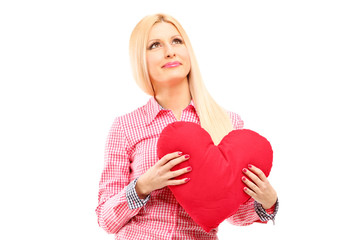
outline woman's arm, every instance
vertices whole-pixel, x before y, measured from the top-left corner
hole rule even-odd
[[[249,165],[249,168],[244,168],[242,172],[246,175],[242,177],[242,179],[246,186],[243,190],[252,198],[244,204],[240,206],[239,210],[232,216],[228,220],[231,224],[243,226],[251,224],[254,222],[266,222],[271,219],[273,222],[279,206],[276,192],[269,182],[264,173],[258,168],[252,165]]]
[[[258,168],[254,166],[249,164],[248,169],[244,168],[242,172],[246,175],[242,177],[243,182],[248,186],[244,188],[244,191],[255,200],[254,203],[255,211],[259,217],[261,222],[266,222],[271,219],[274,223],[275,216],[278,210],[279,205],[276,191],[271,185],[263,172]]]
[[[141,208],[130,209],[127,198],[127,192],[129,193],[128,185],[131,186],[130,181],[130,166],[129,153],[131,149],[121,126],[120,118],[116,118],[112,126],[106,142],[105,155],[105,162],[99,186],[98,205],[96,209],[99,224],[103,229],[109,233],[116,233],[134,216],[139,212]]]
[[[243,190],[251,197],[248,201],[241,205],[236,213],[227,219],[230,223],[235,225],[244,226],[249,225],[255,222],[259,222],[263,223],[269,220],[274,220],[276,214],[279,206],[276,193],[269,183],[266,178],[266,176],[263,180],[261,175],[262,171],[256,167],[252,167],[251,171],[248,169],[243,172],[249,178],[243,178],[244,183],[249,187]],[[235,130],[242,129],[244,124],[242,120],[238,114],[230,112],[230,116],[233,122],[234,128]],[[255,184],[251,184],[255,179],[259,185],[259,187]],[[255,191],[259,192],[256,196]],[[260,191],[260,185],[262,191]],[[243,189],[238,189],[241,191]]]
[[[265,210],[260,203],[256,202],[253,198],[251,198],[246,202],[240,206],[236,213],[226,219],[228,222],[234,225],[241,226],[245,226],[250,225],[255,222],[262,223],[266,223],[270,220],[274,221],[278,208],[278,202],[277,202],[270,208]]]
[[[172,179],[192,170],[188,167],[175,171],[170,171],[174,166],[189,159],[189,155],[178,152],[169,153],[164,156],[151,167],[143,174],[139,177],[135,179],[130,183],[130,157],[131,148],[121,127],[122,125],[118,117],[114,123],[110,131],[106,145],[105,164],[100,183],[99,200],[99,204],[96,210],[98,217],[98,224],[109,233],[116,233],[133,217],[143,208],[150,197],[150,193],[155,190],[160,189],[169,185],[178,185],[187,183],[190,179],[186,178],[177,180]]]

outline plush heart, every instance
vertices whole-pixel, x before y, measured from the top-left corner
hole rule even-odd
[[[273,152],[270,144],[264,137],[253,131],[244,129],[242,130],[234,130],[224,137],[220,143],[216,146],[213,142],[208,132],[195,123],[178,121],[170,124],[163,129],[158,140],[157,147],[157,152],[159,159],[169,153],[179,151],[190,155],[190,159],[177,165],[170,170],[174,171],[188,166],[192,166],[192,171],[174,179],[181,179],[189,177],[191,180],[185,184],[174,186],[168,186],[179,203],[197,224],[198,224],[207,232],[216,227],[224,220],[232,215],[237,211],[241,204],[245,203],[250,197],[242,190],[245,186],[241,179],[243,175],[242,169],[248,167],[248,164],[253,164],[259,168],[268,176],[270,172],[272,165]]]

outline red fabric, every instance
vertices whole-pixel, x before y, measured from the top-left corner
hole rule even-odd
[[[106,141],[104,165],[99,185],[98,205],[96,209],[99,224],[106,232],[114,234],[117,240],[132,239],[160,240],[173,239],[204,239],[213,240],[217,239],[217,229],[213,229],[210,233],[205,232],[178,203],[168,187],[151,192],[151,197],[145,207],[133,210],[129,209],[125,194],[125,188],[130,182],[148,170],[158,160],[156,145],[161,132],[168,124],[177,121],[173,113],[169,110],[162,109],[153,96],[152,96],[146,104],[131,112],[116,118],[111,127]],[[227,219],[229,223],[240,226],[246,226],[260,220],[254,209],[254,201],[252,198],[239,207],[238,211]],[[181,121],[192,122],[196,124],[200,122],[194,105],[192,101],[182,112]],[[243,121],[237,113],[229,112],[235,130],[243,128]]]
[[[234,130],[224,137],[218,146],[215,146],[210,136],[200,125],[189,122],[175,122],[166,126],[160,135],[158,142],[158,155],[160,159],[169,152],[180,151],[190,155],[190,159],[174,167],[173,171],[190,165],[193,171],[175,178],[180,180],[188,176],[191,180],[186,184],[169,187],[180,204],[191,217],[207,232],[216,227],[224,220],[232,215],[238,210],[239,206],[251,198],[242,190],[245,186],[241,179],[243,175],[242,169],[248,167],[248,164],[252,164],[258,167],[268,176],[272,166],[273,153],[270,143],[263,137],[254,131],[248,130]]]

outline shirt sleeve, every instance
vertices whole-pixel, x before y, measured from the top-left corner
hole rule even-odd
[[[127,186],[126,190],[126,194],[127,202],[129,206],[130,209],[134,209],[143,207],[147,203],[150,198],[151,195],[150,194],[144,199],[140,199],[137,194],[136,189],[135,189],[138,178],[136,178]]]
[[[99,184],[98,205],[96,209],[99,226],[109,233],[116,233],[134,216],[138,213],[144,204],[137,208],[132,208],[128,201],[127,194],[127,185],[130,189],[133,183],[134,187],[136,182],[130,182],[130,154],[131,148],[122,128],[120,118],[116,118],[111,128],[106,142],[105,151],[105,158],[104,167]]]
[[[266,222],[270,220],[272,220],[274,225],[275,225],[275,217],[278,211],[279,205],[278,198],[276,202],[270,209],[265,210],[262,206],[261,204],[256,201],[254,201],[254,204],[255,210],[259,217],[261,221],[262,222]]]

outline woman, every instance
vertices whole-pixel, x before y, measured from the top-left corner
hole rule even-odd
[[[104,169],[100,181],[99,204],[96,210],[99,225],[108,232],[116,234],[116,239],[217,239],[217,228],[208,233],[195,223],[179,204],[166,186],[186,184],[190,179],[173,180],[173,178],[191,171],[190,167],[171,172],[170,168],[192,157],[187,153],[175,152],[169,153],[159,160],[156,153],[156,143],[163,128],[175,121],[188,121],[200,124],[204,129],[208,131],[215,144],[219,143],[224,136],[234,129],[239,129],[243,127],[243,122],[237,114],[225,111],[214,101],[207,91],[202,81],[198,66],[189,39],[181,26],[173,17],[163,14],[157,14],[146,17],[139,22],[132,33],[130,41],[130,55],[135,79],[139,86],[148,94],[152,96],[147,104],[126,115],[116,118],[112,126],[107,140]],[[260,169],[251,166],[244,171],[243,180],[247,187],[238,191],[244,191],[251,196],[250,200],[240,207],[236,213],[227,220],[233,224],[242,226],[273,219],[278,206],[276,193]]]

